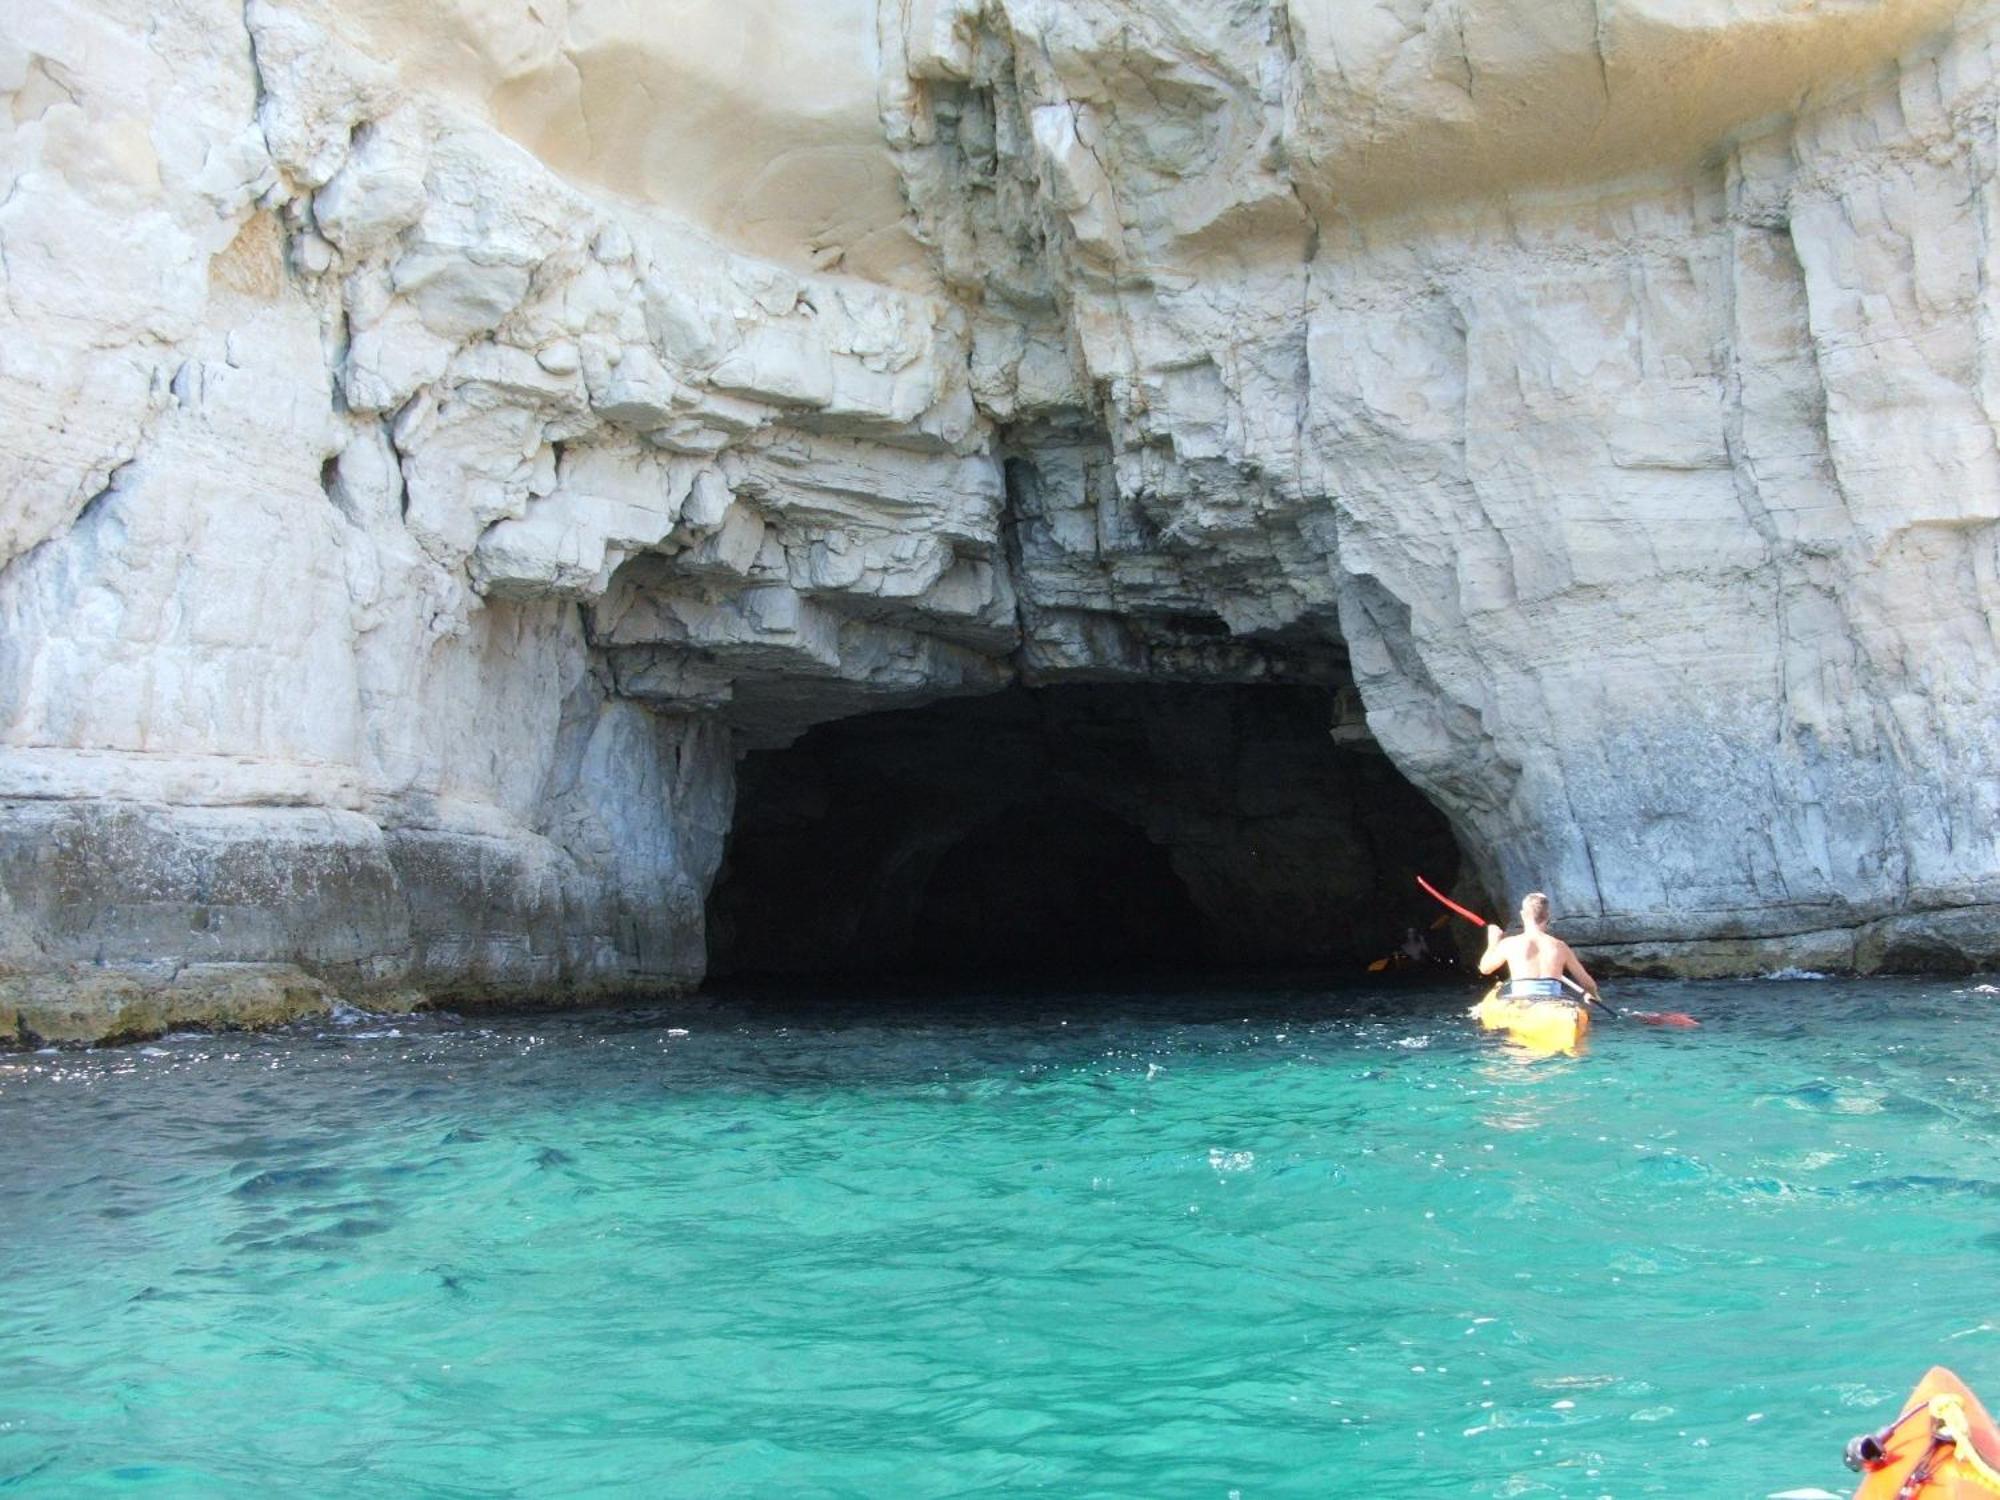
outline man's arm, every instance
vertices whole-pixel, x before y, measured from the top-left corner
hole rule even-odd
[[[1488,924],[1488,944],[1478,963],[1478,969],[1481,974],[1492,974],[1506,962],[1505,945],[1506,941],[1503,929],[1496,925]]]
[[[1600,998],[1597,983],[1577,958],[1573,950],[1565,942],[1563,946],[1564,962],[1564,972],[1578,983],[1592,998]]]

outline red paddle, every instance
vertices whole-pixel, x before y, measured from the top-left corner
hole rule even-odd
[[[1632,1012],[1624,1014],[1645,1024],[1683,1028],[1699,1027],[1700,1023],[1690,1015],[1680,1012]],[[1416,878],[1419,886],[1428,894],[1447,908],[1483,930],[1490,925],[1485,919],[1447,897],[1420,874]],[[1564,977],[1563,982],[1586,998],[1593,1000],[1615,1018],[1619,1018],[1621,1014]]]
[[[1436,900],[1451,911],[1483,929],[1490,924],[1482,917],[1447,897],[1422,876],[1418,875],[1416,879],[1419,886]]]

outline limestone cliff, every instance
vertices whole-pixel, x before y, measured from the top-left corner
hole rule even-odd
[[[658,0],[392,0],[0,0],[0,1034],[99,1035],[326,1005],[625,993],[687,985],[703,973],[704,906],[729,830],[736,753],[865,710],[1068,679],[1349,685],[1389,760],[1443,812],[1489,891],[1545,885],[1577,934],[1623,962],[1690,969],[1966,964],[2000,957],[2000,456],[1995,446],[1996,5],[1424,0],[1365,7],[1310,0]]]

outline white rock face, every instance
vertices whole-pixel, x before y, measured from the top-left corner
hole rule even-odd
[[[1509,5],[1200,7],[1101,3],[910,9],[902,68],[916,80],[887,111],[919,216],[949,283],[976,300],[973,383],[986,410],[1072,437],[1034,444],[1019,577],[1029,667],[1043,672],[1177,669],[1188,654],[1153,623],[1209,615],[1278,661],[1343,641],[1377,740],[1453,819],[1492,892],[1547,888],[1572,929],[1633,964],[1740,969],[1786,953],[1861,966],[1994,954],[2000,874],[1996,478],[1986,226],[1994,207],[1992,7]],[[1069,349],[1067,378],[1027,350]]]
[[[1904,0],[1869,7],[1503,0],[1376,6],[1171,0],[799,0],[338,5],[334,0],[0,0],[0,1036],[129,1034],[190,1018],[264,1019],[322,1005],[644,992],[700,978],[704,903],[730,824],[733,752],[847,713],[1059,677],[1354,681],[1379,744],[1445,812],[1493,892],[1547,888],[1574,931],[1629,963],[1706,970],[1794,960],[1875,967],[2000,955],[2000,455],[1995,452],[1995,6]]]

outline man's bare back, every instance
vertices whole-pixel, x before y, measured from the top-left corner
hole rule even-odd
[[[1488,925],[1488,947],[1479,962],[1480,973],[1491,974],[1506,964],[1509,979],[1558,979],[1566,976],[1594,997],[1598,987],[1567,944],[1547,930],[1548,909],[1547,898],[1535,892],[1522,902],[1523,933],[1509,938],[1498,925]]]

